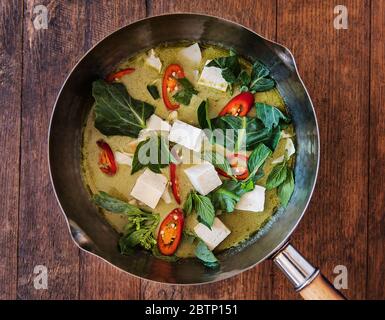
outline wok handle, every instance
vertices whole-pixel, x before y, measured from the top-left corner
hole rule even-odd
[[[284,247],[279,250],[272,258],[275,263],[283,272],[293,285],[296,291],[299,292],[303,299],[308,300],[344,300],[345,298],[339,291],[335,289],[331,283],[321,274],[319,270],[311,265],[291,244],[287,243]]]

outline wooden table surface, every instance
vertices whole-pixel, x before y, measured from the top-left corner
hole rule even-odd
[[[326,276],[333,280],[336,276],[333,271],[337,265],[346,266],[348,274],[348,289],[342,291],[350,299],[385,299],[385,111],[385,1],[377,0],[312,1],[300,0],[178,0],[100,0],[89,1],[7,0],[0,3],[0,141],[3,163],[0,170],[0,299],[7,299],[247,299],[297,299],[288,282],[269,260],[236,277],[213,284],[189,287],[159,285],[130,276],[92,256],[79,251],[70,238],[64,218],[55,199],[49,179],[47,159],[47,133],[50,116],[56,96],[67,74],[78,60],[91,46],[114,30],[131,22],[148,16],[172,12],[198,12],[220,16],[240,23],[271,39],[279,42],[291,49],[296,59],[300,73],[313,100],[319,121],[321,140],[321,164],[318,182],[309,209],[292,237],[293,242],[312,263],[320,267]],[[48,290],[36,290],[33,285],[35,265],[45,265],[48,269]],[[41,3],[48,8],[48,29],[35,30],[33,8]],[[335,29],[332,24],[335,18],[334,7],[339,4],[345,5],[348,11],[348,29]]]

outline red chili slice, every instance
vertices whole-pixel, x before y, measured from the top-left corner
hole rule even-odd
[[[131,73],[135,71],[135,69],[133,68],[127,68],[125,69],[124,69],[115,73],[108,75],[106,79],[107,82],[112,82],[118,79],[119,79],[125,75],[131,74]]]
[[[176,173],[176,171],[177,165],[174,163],[170,163],[170,175],[171,187],[173,195],[175,199],[178,204],[181,204],[180,194],[179,183]]]
[[[157,242],[159,250],[163,255],[169,256],[174,254],[177,249],[180,242],[181,242],[184,223],[184,216],[183,212],[180,208],[176,208],[168,214],[161,224],[159,230]]]
[[[109,145],[102,139],[97,141],[97,145],[101,148],[101,151],[99,157],[99,167],[102,172],[108,175],[115,175],[117,168],[114,156],[114,154]]]
[[[184,78],[185,76],[183,69],[180,65],[176,64],[170,64],[166,69],[163,77],[162,86],[162,96],[164,103],[169,110],[175,110],[179,108],[179,104],[174,104],[170,101],[169,96],[170,93],[174,91],[177,84],[177,79]]]
[[[218,115],[221,116],[227,115],[238,116],[246,116],[247,114],[250,110],[254,101],[254,97],[251,93],[247,92],[243,92],[231,99]]]
[[[237,180],[242,180],[246,179],[249,175],[249,173],[247,165],[248,157],[245,155],[236,153],[231,155],[227,156],[227,158],[229,162],[232,169],[232,171]],[[230,177],[227,173],[222,170],[217,168],[217,172],[221,175],[225,177]]]

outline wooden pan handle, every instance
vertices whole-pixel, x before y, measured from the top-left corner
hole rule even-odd
[[[345,298],[340,292],[335,289],[332,285],[323,275],[319,273],[310,284],[309,284],[301,290],[299,292],[302,298],[306,300],[345,300]]]
[[[319,270],[314,267],[290,244],[287,244],[281,248],[272,258],[276,265],[280,268],[303,298],[307,300],[345,300],[344,296],[334,288],[330,282],[323,277]]]

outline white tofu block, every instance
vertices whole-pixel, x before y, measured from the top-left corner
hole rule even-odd
[[[197,224],[194,228],[194,230],[196,234],[201,240],[205,242],[205,243],[211,251],[212,250],[220,244],[231,232],[222,222],[219,218],[215,217],[214,222],[211,228],[211,230],[205,225],[201,223]]]
[[[188,47],[184,48],[179,51],[179,55],[182,61],[186,61],[188,63],[193,66],[197,66],[200,64],[202,57],[201,51],[199,45],[196,43]]]
[[[186,148],[198,152],[201,150],[203,136],[204,134],[202,130],[179,120],[175,120],[171,128],[169,136],[169,141],[174,142],[185,147]]]
[[[132,156],[126,153],[121,152],[117,151],[116,151],[114,155],[115,157],[116,162],[120,164],[125,165],[132,166],[132,162],[133,160]]]
[[[168,186],[166,186],[166,187],[163,194],[162,195],[162,199],[166,204],[170,204],[172,201],[172,200],[169,190]]]
[[[260,212],[264,210],[265,196],[265,188],[261,186],[257,185],[256,184],[254,190],[248,192],[241,196],[240,200],[237,204],[235,208],[239,210],[242,210],[256,212]]]
[[[167,121],[165,121],[157,115],[153,114],[147,119],[146,124],[146,128],[147,130],[156,131],[170,131],[171,126],[170,125]]]
[[[154,50],[152,48],[148,53],[146,58],[145,59],[145,63],[148,65],[152,67],[160,73],[161,72],[162,64],[159,58],[160,57],[157,57]]]
[[[287,156],[289,157],[295,153],[295,149],[294,144],[291,138],[287,138],[286,141],[285,147],[285,151],[287,151]],[[281,156],[277,158],[272,161],[272,164],[276,164],[280,163],[284,161],[284,155]]]
[[[220,68],[214,67],[208,67],[207,64],[212,60],[208,60],[205,66],[202,71],[201,75],[198,81],[198,84],[213,88],[224,92],[227,90],[228,84],[226,81],[222,76],[222,72]]]
[[[151,171],[148,167],[140,177],[137,180],[130,194],[132,196],[136,199],[142,202],[148,206],[153,209],[156,207],[159,201],[163,194],[167,184],[167,179],[164,175],[155,173]]]
[[[222,184],[222,182],[215,168],[212,164],[208,162],[204,162],[204,163],[193,166],[184,170],[194,188],[202,195],[206,195],[213,190]]]

